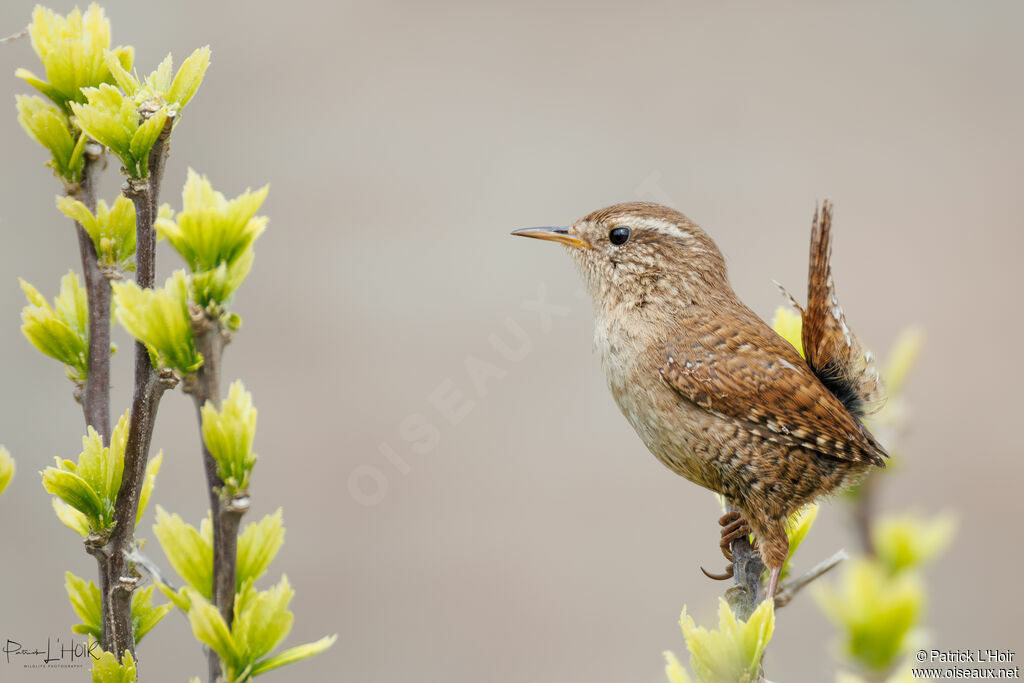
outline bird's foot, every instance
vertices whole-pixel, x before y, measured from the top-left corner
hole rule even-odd
[[[738,511],[731,511],[722,516],[719,520],[720,527],[722,525],[720,548],[725,558],[731,563],[735,560],[734,559],[731,548],[733,542],[738,539],[750,536],[752,532],[748,524]]]
[[[730,563],[722,574],[711,574],[701,566],[701,571],[709,578],[716,580],[726,580],[733,577],[734,573],[733,563],[734,559],[731,548],[732,544],[735,540],[749,536],[751,532],[749,525],[738,511],[729,511],[719,519],[719,523],[722,528],[720,548],[724,556]]]

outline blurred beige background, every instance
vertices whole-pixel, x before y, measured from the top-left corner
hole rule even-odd
[[[649,455],[613,405],[591,346],[592,315],[569,257],[554,247],[508,237],[517,227],[565,223],[603,205],[639,198],[669,202],[705,227],[726,253],[735,289],[765,318],[782,302],[770,281],[777,278],[803,297],[810,218],[816,199],[837,200],[835,272],[848,316],[864,340],[883,356],[902,327],[917,322],[929,333],[928,345],[906,390],[913,412],[903,463],[884,484],[885,509],[955,510],[962,523],[954,548],[930,572],[929,638],[935,647],[1023,649],[1020,514],[1020,261],[1024,127],[1019,2],[796,3],[384,2],[106,2],[116,42],[136,45],[138,67],[148,72],[170,50],[178,60],[209,42],[214,64],[175,134],[163,199],[177,206],[187,165],[207,174],[229,196],[270,181],[269,229],[258,243],[256,267],[236,301],[245,326],[226,353],[225,380],[243,377],[260,410],[252,520],[283,505],[289,535],[268,579],[286,572],[297,592],[291,645],[337,632],[339,641],[325,656],[267,675],[265,680],[565,682],[662,681],[662,650],[685,651],[677,620],[684,602],[699,619],[710,619],[724,585],[702,578],[697,565],[719,568],[715,503],[709,494],[667,472]],[[68,638],[73,617],[62,586],[66,568],[91,578],[96,572],[76,535],[55,520],[36,473],[56,456],[75,457],[84,426],[60,367],[31,349],[19,332],[20,274],[49,295],[78,256],[70,225],[52,206],[58,185],[16,120],[13,95],[28,89],[12,72],[39,64],[26,40],[3,46],[0,291],[0,434],[21,468],[1,502],[0,639]],[[164,397],[154,443],[166,456],[153,501],[196,522],[206,508],[192,402],[177,391]],[[832,630],[808,596],[781,612],[767,666],[773,681],[832,680]],[[175,612],[141,644],[145,680],[180,681],[205,669],[183,616]],[[806,566],[853,542],[842,503],[827,505],[801,555]],[[24,672],[0,663],[0,679],[35,681],[82,680],[82,672]],[[6,2],[0,34],[14,33],[29,20],[32,2]],[[130,385],[127,353],[116,357],[114,406],[127,407]],[[157,264],[160,279],[181,263],[164,245]],[[458,391],[461,419],[454,425],[442,404]],[[120,184],[112,167],[101,194],[112,200]],[[495,348],[494,337],[524,351],[512,359]],[[536,311],[539,297],[558,309],[545,318]],[[141,532],[151,539],[152,506]]]

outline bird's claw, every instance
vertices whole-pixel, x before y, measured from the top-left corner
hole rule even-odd
[[[704,575],[710,579],[720,581],[729,579],[734,576],[734,568],[732,564],[729,564],[723,573],[719,574],[710,573],[701,566],[700,569]]]
[[[730,562],[723,573],[719,574],[710,573],[701,566],[701,571],[709,578],[715,580],[726,580],[733,577],[734,573],[733,563],[734,559],[731,548],[732,543],[736,540],[749,536],[751,532],[750,527],[738,511],[729,511],[719,519],[719,523],[722,528],[720,547],[724,557]]]

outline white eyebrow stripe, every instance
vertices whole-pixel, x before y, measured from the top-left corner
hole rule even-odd
[[[692,233],[685,231],[676,224],[669,221],[659,219],[649,218],[644,221],[646,227],[668,233],[681,239],[688,239],[692,237]]]

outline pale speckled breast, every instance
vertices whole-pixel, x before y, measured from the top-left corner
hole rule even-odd
[[[601,358],[610,391],[619,408],[650,451],[668,468],[699,485],[718,490],[715,485],[718,475],[707,458],[696,455],[693,446],[697,433],[707,428],[711,415],[685,400],[662,380],[660,374],[663,350],[659,348],[641,348],[639,340],[644,334],[631,334],[621,325],[604,325],[599,321],[595,328],[595,347]]]

